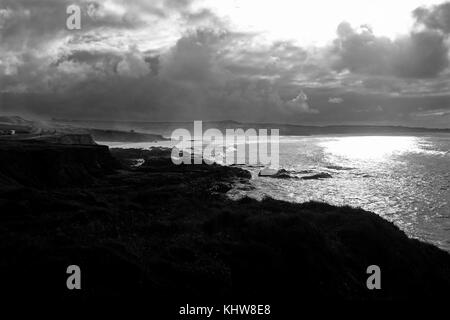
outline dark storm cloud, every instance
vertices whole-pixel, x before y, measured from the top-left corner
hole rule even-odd
[[[306,94],[299,94],[300,88],[296,90],[295,95],[281,97],[278,86],[278,81],[271,79],[249,76],[243,76],[240,63],[244,61],[255,63],[255,55],[246,53],[244,40],[241,51],[239,46],[243,38],[252,36],[227,32],[218,32],[202,30],[187,35],[179,40],[169,53],[161,57],[161,63],[158,81],[166,81],[167,89],[172,96],[167,95],[165,101],[170,105],[176,105],[178,110],[187,109],[181,112],[192,118],[197,112],[197,117],[221,119],[229,117],[256,118],[263,120],[275,119],[286,114],[300,114],[318,112],[308,106]],[[284,49],[280,49],[276,52],[272,50],[272,55],[283,54]],[[264,68],[272,62],[268,59],[260,68]],[[261,70],[254,69],[258,74]],[[282,72],[282,67],[278,73]]]
[[[276,42],[268,46],[255,49],[249,49],[246,45],[242,45],[241,49],[234,47],[229,57],[228,62],[227,69],[236,75],[252,77],[273,78],[281,78],[288,81],[300,73],[304,73],[307,66],[308,52],[304,49],[287,42]]]
[[[218,58],[217,51],[221,45],[221,40],[227,35],[204,31],[200,31],[184,37],[177,41],[177,42],[166,57],[164,67],[161,71],[163,77],[174,79],[176,81],[181,81],[199,84],[209,84],[213,82],[220,81],[223,72],[220,68]]]
[[[231,62],[218,49],[225,51],[226,47],[235,43],[243,35],[210,31],[197,31],[180,38],[170,51],[158,58],[149,58],[135,48],[130,48],[127,52],[120,55],[111,54],[107,56],[97,53],[81,51],[72,52],[61,60],[53,68],[73,68],[72,76],[77,71],[86,78],[81,81],[69,82],[59,78],[58,83],[66,83],[72,86],[69,90],[58,90],[53,103],[47,100],[51,93],[44,95],[46,102],[36,98],[26,100],[28,108],[40,113],[51,112],[54,116],[81,117],[117,117],[159,120],[182,119],[186,120],[201,119],[223,119],[228,117],[257,121],[287,120],[290,116],[319,112],[309,106],[307,95],[298,88],[281,98],[277,83],[270,80],[241,77],[230,72],[227,68]],[[152,73],[152,65],[158,70]],[[86,106],[95,106],[95,108],[86,108]]]
[[[94,51],[80,50],[75,50],[68,52],[67,56],[61,56],[57,64],[65,61],[69,61],[77,63],[86,63],[92,65],[99,63],[105,63],[115,65],[121,60],[121,55],[110,52],[104,52],[100,51],[98,52]]]
[[[414,17],[416,18],[418,23],[424,24],[427,28],[441,31],[447,34],[450,34],[450,1],[442,4],[433,6],[429,8],[427,7],[421,7],[416,9],[413,13]]]
[[[449,50],[446,44],[444,35],[436,31],[431,30],[417,31],[412,32],[407,36],[394,40],[384,37],[376,37],[370,29],[363,27],[359,30],[356,30],[347,23],[341,23],[337,30],[338,39],[335,40],[333,51],[337,57],[333,67],[339,71],[347,69],[351,72],[355,73],[379,75],[389,75],[402,78],[430,78],[436,76],[448,67],[448,60]]]

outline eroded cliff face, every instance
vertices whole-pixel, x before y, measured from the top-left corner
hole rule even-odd
[[[37,187],[58,187],[88,185],[92,183],[96,178],[108,173],[119,167],[119,165],[109,152],[108,147],[91,144],[82,145],[68,144],[57,144],[35,141],[20,142],[18,141],[0,141],[0,186],[8,186],[19,185]]]

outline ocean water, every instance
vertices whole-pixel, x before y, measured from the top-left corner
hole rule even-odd
[[[427,137],[409,136],[311,136],[307,137],[289,136],[280,136],[280,166],[288,171],[291,178],[281,179],[257,176],[260,168],[252,166],[242,166],[252,172],[254,190],[234,190],[230,196],[237,197],[245,195],[259,199],[265,196],[295,202],[303,202],[312,200],[325,202],[335,205],[347,205],[371,211],[394,223],[411,236],[434,244],[450,252],[450,135],[436,135]],[[299,178],[321,172],[329,173],[333,178],[315,180],[304,180]],[[172,146],[169,141],[164,143],[116,145],[118,147],[141,147],[145,148],[156,145]]]

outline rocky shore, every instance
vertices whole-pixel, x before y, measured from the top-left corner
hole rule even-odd
[[[409,238],[394,225],[373,213],[348,207],[336,207],[321,203],[296,204],[270,199],[259,201],[247,198],[237,201],[230,200],[225,194],[237,183],[248,184],[251,174],[239,168],[214,165],[172,165],[167,149],[123,150],[94,145],[69,145],[23,142],[0,142],[0,273],[2,277],[1,289],[11,296],[51,297],[61,299],[75,296],[88,300],[100,297],[152,297],[158,300],[168,299],[214,301],[230,298],[254,299],[315,300],[333,299],[372,300],[445,299],[450,289],[450,255],[434,246]],[[82,291],[74,292],[66,289],[66,267],[72,264],[79,265],[82,271]],[[367,290],[368,265],[378,265],[382,272],[382,290]],[[140,167],[129,166],[133,159],[144,160]]]

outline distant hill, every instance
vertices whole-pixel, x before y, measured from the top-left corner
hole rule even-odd
[[[27,120],[19,116],[0,116],[0,124],[16,125],[23,126],[33,126],[35,122],[33,121]]]
[[[203,130],[211,128],[216,128],[220,130],[241,128],[246,130],[250,128],[259,129],[280,129],[280,135],[298,135],[302,136],[313,135],[340,134],[384,135],[415,134],[446,133],[450,133],[450,128],[446,129],[417,127],[395,126],[361,125],[328,125],[324,126],[308,125],[281,124],[277,123],[257,123],[239,122],[231,120],[225,120],[223,121],[203,121]],[[169,137],[172,131],[178,128],[183,128],[193,131],[193,121],[173,122],[114,121],[82,120],[54,120],[55,122],[94,128],[104,129],[113,128],[120,128],[120,130],[130,130],[132,129],[159,134]]]
[[[245,124],[246,126],[258,128],[276,128],[280,129],[280,135],[311,135],[334,134],[365,134],[388,135],[395,134],[414,134],[437,133],[450,133],[450,129],[427,128],[419,127],[389,126],[354,125],[340,125],[318,126],[287,125],[281,124],[274,124],[269,123],[265,124]]]
[[[115,130],[88,129],[87,128],[87,132],[97,141],[103,141],[126,142],[152,142],[166,140],[163,136],[156,134],[151,134],[136,132],[131,132]]]
[[[90,134],[97,141],[132,142],[149,142],[165,140],[169,137],[175,129],[182,128],[189,130],[193,133],[193,122],[156,122],[122,121],[76,120],[64,120],[56,119],[46,122],[28,120],[18,116],[0,116],[0,130],[14,130],[18,133],[23,133],[44,135],[59,134]],[[222,121],[203,121],[203,131],[212,128],[220,129],[223,133],[227,129],[236,129],[240,128],[246,130],[252,128],[257,130],[262,129],[279,129],[279,134],[284,136],[335,135],[418,135],[442,133],[450,133],[450,129],[397,126],[357,125],[331,125],[323,126],[268,123],[257,123],[239,122],[231,120]]]

